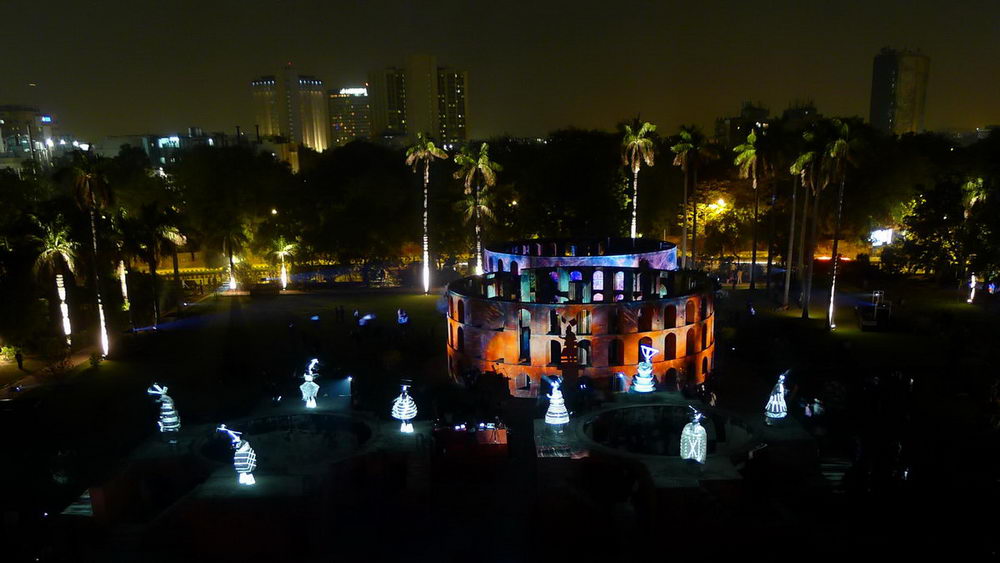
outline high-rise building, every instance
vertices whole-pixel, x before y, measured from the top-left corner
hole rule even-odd
[[[380,137],[405,136],[411,137],[420,131],[429,134],[443,144],[462,142],[467,138],[467,123],[468,75],[466,71],[438,66],[435,57],[424,55],[409,56],[404,68],[392,67],[369,73],[369,93],[371,97],[371,118],[373,134]]]
[[[467,72],[448,68],[437,68],[438,86],[438,136],[442,143],[453,143],[463,141],[467,138],[466,130],[467,108],[467,91],[468,79]]]
[[[873,127],[886,133],[897,134],[922,132],[925,128],[924,122],[929,65],[929,57],[920,53],[907,50],[896,50],[885,47],[874,57],[870,109],[870,121]]]
[[[324,151],[329,145],[329,124],[327,95],[323,81],[313,76],[299,74],[289,63],[279,75],[262,76],[250,82],[255,109],[255,119],[261,135],[267,137],[279,136],[303,145],[317,151]]]
[[[370,110],[368,92],[367,88],[359,87],[343,88],[338,91],[329,90],[329,105],[331,140],[332,146],[342,146],[356,139],[366,139],[371,137]]]
[[[407,130],[406,123],[406,74],[403,69],[395,67],[390,67],[369,73],[369,81],[368,88],[370,107],[370,117],[373,137],[393,137],[405,135]]]

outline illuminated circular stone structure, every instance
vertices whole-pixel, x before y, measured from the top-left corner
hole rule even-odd
[[[652,240],[607,239],[596,241],[549,240],[517,242],[487,248],[486,274],[453,281],[447,288],[449,373],[458,382],[467,371],[496,372],[508,378],[512,396],[535,397],[547,390],[543,375],[562,375],[570,385],[579,377],[588,377],[593,386],[616,392],[628,391],[642,359],[642,345],[660,350],[651,360],[656,385],[671,387],[702,383],[714,367],[714,310],[710,282],[702,272],[676,271],[676,254],[673,244]]]

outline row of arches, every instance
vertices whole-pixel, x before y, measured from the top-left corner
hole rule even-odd
[[[686,385],[682,372],[673,367],[669,367],[664,373],[662,377],[656,378],[658,383],[670,387],[680,388]],[[613,392],[624,392],[628,391],[627,379],[623,373],[619,373],[612,376],[610,382],[610,387]],[[526,373],[520,373],[515,380],[515,386],[518,391],[531,391],[533,385],[540,385],[534,383],[530,375]],[[703,378],[709,374],[711,365],[708,357],[703,357],[700,365],[701,369],[700,372]],[[693,372],[697,364],[693,364],[688,367]]]

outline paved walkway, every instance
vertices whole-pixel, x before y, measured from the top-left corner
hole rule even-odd
[[[47,375],[45,368],[51,363],[38,356],[24,356],[24,370],[18,369],[16,362],[0,362],[0,400],[10,400],[16,397],[17,393],[31,389],[45,384]],[[69,359],[73,368],[89,361],[91,353],[95,351],[96,347],[92,346],[74,352]]]

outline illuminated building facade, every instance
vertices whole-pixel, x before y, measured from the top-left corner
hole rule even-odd
[[[369,94],[371,98],[371,121],[373,134],[379,137],[414,136],[419,132],[425,132],[442,144],[453,144],[467,140],[468,98],[468,75],[466,71],[439,66],[435,57],[424,55],[409,56],[404,67],[389,67],[369,74]]]
[[[920,53],[906,50],[896,50],[885,47],[875,57],[873,63],[872,85],[870,105],[870,122],[876,129],[889,134],[919,133],[925,130],[924,120],[929,66],[929,57]]]
[[[329,92],[329,106],[331,138],[332,146],[342,146],[356,139],[366,139],[370,137],[371,133],[369,100],[367,88],[355,87],[357,88],[345,88]]]
[[[251,91],[253,99],[256,123],[263,137],[282,137],[320,152],[329,147],[329,117],[327,95],[323,81],[313,76],[299,74],[289,63],[279,75],[262,76],[251,81]]]
[[[559,375],[571,382],[580,377],[588,377],[593,386],[621,392],[628,390],[643,358],[642,346],[659,350],[651,359],[653,375],[658,385],[691,385],[703,382],[714,368],[714,304],[708,278],[700,272],[676,271],[676,248],[670,243],[646,239],[605,239],[597,240],[535,240],[488,247],[485,275],[468,277],[448,284],[448,370],[455,381],[470,371],[495,371],[507,378],[512,396],[535,397],[547,390],[543,376]]]

